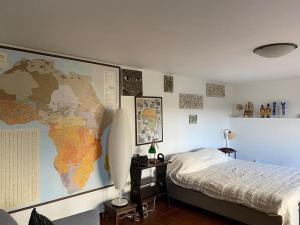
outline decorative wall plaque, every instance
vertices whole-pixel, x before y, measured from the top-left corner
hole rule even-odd
[[[202,95],[190,94],[180,94],[179,97],[179,108],[182,109],[203,109],[203,97]]]
[[[165,75],[164,78],[164,92],[166,92],[173,93],[174,91],[174,81],[173,76]]]
[[[206,96],[209,97],[225,97],[225,85],[220,84],[206,83]]]
[[[189,124],[197,124],[197,115],[189,115]]]
[[[122,76],[121,83],[122,81],[121,89],[122,95],[127,96],[142,96],[143,94],[142,74],[142,72],[141,71],[122,69]]]
[[[136,146],[140,145],[149,144],[153,142],[151,141],[162,142],[163,140],[163,132],[162,101],[162,97],[135,97],[135,110],[136,142]]]

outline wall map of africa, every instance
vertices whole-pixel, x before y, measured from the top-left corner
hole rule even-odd
[[[0,129],[10,129],[39,128],[40,133],[39,174],[40,198],[34,202],[27,202],[28,205],[47,201],[111,184],[107,161],[107,140],[112,111],[119,106],[119,68],[44,55],[0,48],[2,59],[0,67]],[[0,186],[7,182],[4,178],[4,174],[0,172]],[[0,201],[0,208],[4,206],[4,201],[8,202],[13,200],[7,199]],[[19,208],[25,205],[9,204],[15,208]],[[21,170],[20,166],[14,165]],[[11,158],[8,163],[13,162]],[[0,140],[4,141],[5,136]]]

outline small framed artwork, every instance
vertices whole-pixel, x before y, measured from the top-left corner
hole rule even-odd
[[[197,115],[189,115],[189,124],[197,124]]]
[[[203,109],[203,97],[202,95],[190,94],[184,94],[180,93],[179,96],[179,108],[182,109]]]
[[[206,96],[209,97],[225,97],[225,85],[219,84],[210,83],[206,83]]]
[[[121,81],[121,94],[124,96],[142,96],[143,94],[143,85],[142,72],[140,71],[124,69],[122,69],[122,73],[120,81]]]
[[[163,122],[162,101],[162,97],[139,97],[135,96],[135,117],[136,139],[136,145],[138,146],[152,143],[152,141],[161,142],[163,141]]]
[[[174,81],[173,76],[167,75],[165,75],[164,78],[164,92],[173,93],[174,91]]]

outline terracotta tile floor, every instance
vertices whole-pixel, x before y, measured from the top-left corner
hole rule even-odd
[[[178,202],[173,200],[171,203],[171,208],[168,208],[167,204],[163,201],[159,200],[156,205],[155,211],[151,214],[145,219],[134,224],[139,225],[243,225],[243,224],[236,222],[218,215],[197,208],[183,203]],[[118,225],[126,225],[133,224],[133,222],[125,218]],[[101,219],[101,225],[111,225],[113,220],[108,219],[108,220]]]

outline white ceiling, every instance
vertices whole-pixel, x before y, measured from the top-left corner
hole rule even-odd
[[[273,59],[265,59],[253,54],[251,50],[260,45],[275,42],[292,42],[300,45],[300,0],[294,0],[158,0],[30,0],[1,0],[0,13],[0,42],[20,46],[76,56],[118,64],[143,68],[186,76],[197,76],[203,79],[227,82],[276,79],[300,77],[300,48],[281,58]]]

